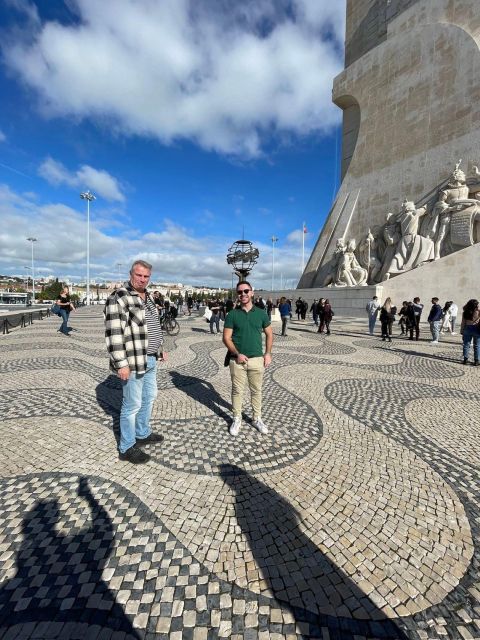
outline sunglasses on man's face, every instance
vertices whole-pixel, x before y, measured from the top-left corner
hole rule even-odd
[[[251,290],[247,289],[243,290],[237,290],[238,295],[244,295],[248,294]]]

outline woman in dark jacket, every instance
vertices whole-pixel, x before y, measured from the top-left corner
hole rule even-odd
[[[323,319],[320,324],[319,330],[323,333],[323,327],[325,327],[327,335],[330,335],[330,323],[334,315],[334,313],[328,299],[326,299],[324,303],[323,312]]]
[[[388,297],[381,308],[380,313],[380,318],[382,333],[382,341],[388,340],[390,343],[392,340],[392,326],[395,319],[396,307],[392,305],[391,297]]]
[[[62,319],[62,323],[58,331],[65,335],[69,336],[68,321],[70,312],[74,308],[70,298],[69,292],[69,288],[65,286],[60,293],[58,298],[56,302],[59,308],[59,314]]]
[[[324,325],[325,300],[324,298],[320,298],[319,302],[317,304],[317,313],[319,326],[318,331],[319,333],[323,333]]]

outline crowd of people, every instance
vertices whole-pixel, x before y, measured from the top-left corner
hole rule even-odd
[[[420,332],[420,322],[424,306],[417,296],[411,301],[403,301],[399,311],[389,296],[381,305],[378,299],[375,295],[366,305],[366,311],[368,318],[370,335],[374,335],[374,331],[377,319],[380,321],[382,341],[392,342],[393,326],[397,320],[400,328],[400,335],[408,336],[409,340],[419,340]],[[463,307],[462,318],[460,330],[463,340],[463,363],[468,364],[470,347],[473,341],[474,355],[474,366],[480,366],[480,314],[479,301],[471,298]],[[457,324],[458,306],[453,300],[446,301],[443,307],[439,304],[439,298],[433,296],[427,320],[431,334],[430,344],[436,345],[440,342],[442,334],[456,335],[455,329]]]

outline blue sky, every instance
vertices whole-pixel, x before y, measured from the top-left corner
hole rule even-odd
[[[154,280],[227,286],[232,276],[224,257],[230,245],[244,234],[260,248],[260,259],[252,278],[257,287],[271,286],[271,234],[279,238],[275,251],[276,287],[281,278],[294,287],[301,272],[301,222],[306,221],[305,254],[308,259],[339,185],[340,110],[330,103],[332,80],[343,68],[344,1],[310,0],[216,0],[117,0],[111,3],[94,0],[4,0],[0,6],[1,41],[0,180],[0,273],[23,274],[31,259],[27,236],[36,236],[35,259],[37,272],[77,280],[85,276],[86,223],[85,206],[78,193],[88,188],[98,196],[91,208],[91,278],[116,278],[118,262],[124,275],[131,260],[142,257],[154,264]]]

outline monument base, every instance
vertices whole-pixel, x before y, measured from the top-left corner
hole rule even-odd
[[[347,287],[335,287],[313,288],[281,290],[272,291],[255,290],[255,295],[259,295],[266,299],[271,298],[275,301],[283,296],[292,301],[292,313],[295,314],[295,302],[299,297],[307,301],[309,311],[314,299],[318,300],[322,297],[329,300],[335,315],[341,317],[364,317],[366,312],[365,309],[367,302],[372,299],[375,294],[382,301],[382,285],[367,285],[369,286]]]

